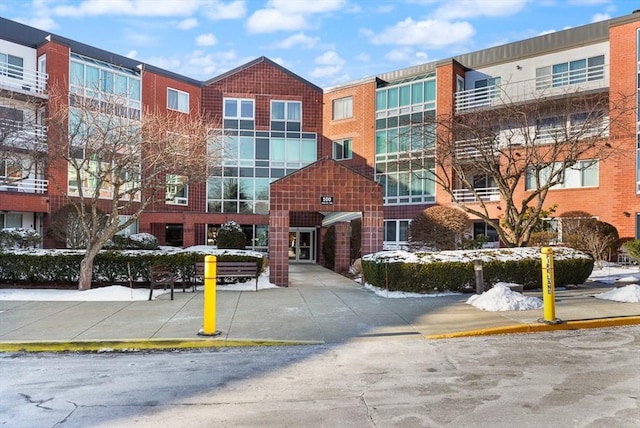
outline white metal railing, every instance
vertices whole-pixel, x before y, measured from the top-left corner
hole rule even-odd
[[[480,200],[487,202],[494,201],[500,201],[500,196],[499,189],[496,187],[490,187],[486,188],[474,188],[475,193],[468,189],[457,189],[453,190],[453,195],[456,202],[460,203],[477,202]]]
[[[28,139],[45,140],[46,138],[48,129],[46,126],[33,123],[0,118],[0,134],[4,140],[8,138]]]
[[[29,193],[46,193],[48,189],[48,180],[31,178],[17,180],[10,177],[0,176],[0,191],[7,191]]]
[[[454,96],[455,112],[462,112],[485,107],[494,107],[511,103],[538,99],[542,97],[562,95],[568,92],[574,93],[578,91],[606,88],[609,84],[608,80],[607,65],[597,65],[590,68],[546,75],[531,79],[519,81],[509,82],[456,92]]]
[[[466,159],[471,160],[475,159],[480,158],[487,155],[491,147],[491,142],[485,142],[481,143],[475,139],[470,140],[461,140],[455,142],[455,156],[458,160],[462,160]]]
[[[40,96],[45,96],[47,84],[48,74],[37,71],[38,70],[29,69],[4,62],[0,62],[0,87],[24,93],[34,94]]]

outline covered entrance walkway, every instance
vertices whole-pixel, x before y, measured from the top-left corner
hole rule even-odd
[[[289,286],[289,261],[310,263],[317,261],[317,249],[321,246],[324,232],[329,225],[323,218],[331,218],[331,224],[335,226],[335,259],[334,271],[339,272],[346,271],[350,263],[350,219],[357,217],[362,218],[360,254],[364,255],[382,250],[383,234],[383,220],[382,189],[381,185],[332,159],[322,159],[271,183],[270,188],[269,241],[270,282],[283,287]],[[316,219],[314,224],[307,224],[290,230],[292,213],[296,213],[296,218]],[[313,239],[317,239],[320,245],[312,244]]]

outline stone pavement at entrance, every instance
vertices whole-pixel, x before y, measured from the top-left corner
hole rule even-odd
[[[319,265],[290,265],[288,288],[265,289],[258,291],[216,291],[215,327],[221,333],[214,337],[202,337],[197,334],[203,326],[204,313],[203,292],[178,292],[172,302],[167,294],[153,301],[107,302],[0,301],[0,351],[32,351],[177,348],[290,344],[301,343],[327,343],[390,337],[400,338],[431,339],[477,335],[615,326],[640,324],[640,303],[622,303],[592,298],[610,287],[592,285],[570,290],[556,291],[555,316],[564,322],[557,325],[548,325],[537,321],[543,317],[543,310],[486,312],[465,303],[469,295],[396,299],[380,297],[350,280]]]

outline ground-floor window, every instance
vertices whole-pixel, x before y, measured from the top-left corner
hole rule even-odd
[[[267,252],[269,243],[268,239],[269,233],[269,225],[240,225],[246,237],[246,249],[263,252]],[[207,227],[207,240],[206,245],[217,246],[217,235],[221,225],[219,224],[209,224]]]
[[[407,244],[408,240],[408,233],[410,220],[384,220],[384,246],[402,245]]]
[[[482,221],[473,222],[473,239],[479,241],[483,241],[483,246],[489,248],[494,248],[499,246],[499,238],[497,233],[495,229],[487,223]]]

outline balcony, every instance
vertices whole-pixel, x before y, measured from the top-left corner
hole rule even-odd
[[[8,145],[11,145],[25,149],[34,149],[42,151],[46,150],[47,127],[30,122],[25,122],[0,118],[0,139]]]
[[[35,96],[43,98],[47,98],[46,91],[48,75],[39,71],[25,68],[4,62],[0,62],[0,89],[6,89],[21,94]]]
[[[483,158],[489,154],[492,142],[483,142],[481,143],[475,139],[469,140],[460,140],[455,142],[455,158],[461,161],[476,161]],[[494,155],[497,155],[497,151],[494,149]]]
[[[489,187],[485,188],[474,188],[475,193],[467,189],[456,189],[452,192],[456,203],[470,203],[482,201],[485,202],[498,202],[500,199],[500,195],[498,187]]]
[[[15,192],[25,193],[42,194],[47,192],[48,188],[48,180],[30,178],[18,180],[8,177],[0,176],[0,191]]]
[[[547,97],[561,96],[565,94],[575,94],[576,92],[608,89],[609,78],[607,65],[598,65],[591,67],[559,73],[555,73],[539,76],[533,79],[509,82],[456,92],[454,96],[455,113],[460,113],[482,108],[496,107],[508,104],[540,99]]]

